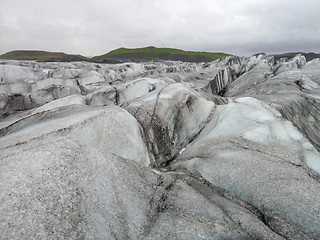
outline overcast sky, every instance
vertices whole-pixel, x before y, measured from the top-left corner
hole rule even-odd
[[[101,55],[115,48],[124,47],[132,48],[149,46],[178,48],[186,50],[207,51],[219,51],[246,56],[259,52],[273,53],[293,51],[320,52],[320,0],[314,0],[152,0],[0,0],[0,54],[17,49],[60,51],[68,53],[77,53],[87,56]]]

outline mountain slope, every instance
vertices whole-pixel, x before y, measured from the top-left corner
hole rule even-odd
[[[190,51],[186,51],[178,49],[168,48],[158,48],[150,46],[151,47],[129,49],[127,48],[122,48],[116,49],[107,53],[106,54],[94,57],[93,60],[98,61],[104,62],[113,61],[120,61],[118,62],[127,61],[134,61],[157,60],[179,60],[187,62],[207,62],[224,57],[229,56],[231,54],[222,53],[202,52]]]
[[[2,55],[0,55],[0,59],[17,60],[30,60],[51,61],[59,61],[63,62],[74,61],[86,61],[90,59],[80,55],[73,55],[67,54],[60,52],[49,52],[45,51],[29,50],[14,50],[16,51],[11,51],[6,53]]]

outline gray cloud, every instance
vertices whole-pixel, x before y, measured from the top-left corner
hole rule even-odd
[[[316,0],[262,0],[258,1],[252,0],[121,0],[57,0],[53,1],[33,0],[0,0],[0,53],[16,49],[38,49],[71,53],[79,53],[85,55],[93,55],[102,54],[117,47],[140,47],[152,45],[162,47],[173,47],[189,50],[222,51],[240,55],[248,55],[258,52],[270,53],[292,51],[311,51],[320,52],[320,34],[318,9],[320,9],[320,2]]]

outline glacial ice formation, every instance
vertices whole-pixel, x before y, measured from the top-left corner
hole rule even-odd
[[[166,61],[156,62],[112,64],[101,64],[85,62],[68,62],[0,61],[0,239],[273,239],[320,239],[320,59],[307,62],[304,56],[298,55],[291,60],[282,59],[276,62],[270,56],[260,55],[248,58],[228,57],[208,63],[191,63]]]

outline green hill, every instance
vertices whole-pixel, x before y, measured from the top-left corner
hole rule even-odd
[[[116,49],[107,53],[103,55],[97,56],[92,59],[95,61],[102,61],[100,62],[109,61],[136,61],[157,60],[177,60],[193,62],[202,62],[202,61],[206,62],[214,60],[223,57],[230,56],[230,54],[222,53],[205,52],[187,51],[182,50],[178,49],[168,48],[144,47],[146,48],[134,48],[136,49],[122,48]]]
[[[11,51],[6,53],[2,55],[0,55],[0,59],[17,60],[28,60],[49,61],[59,61],[63,62],[76,61],[88,61],[89,59],[83,56],[79,55],[73,55],[67,54],[60,52],[49,52],[45,51],[25,50],[14,50],[16,51]]]

